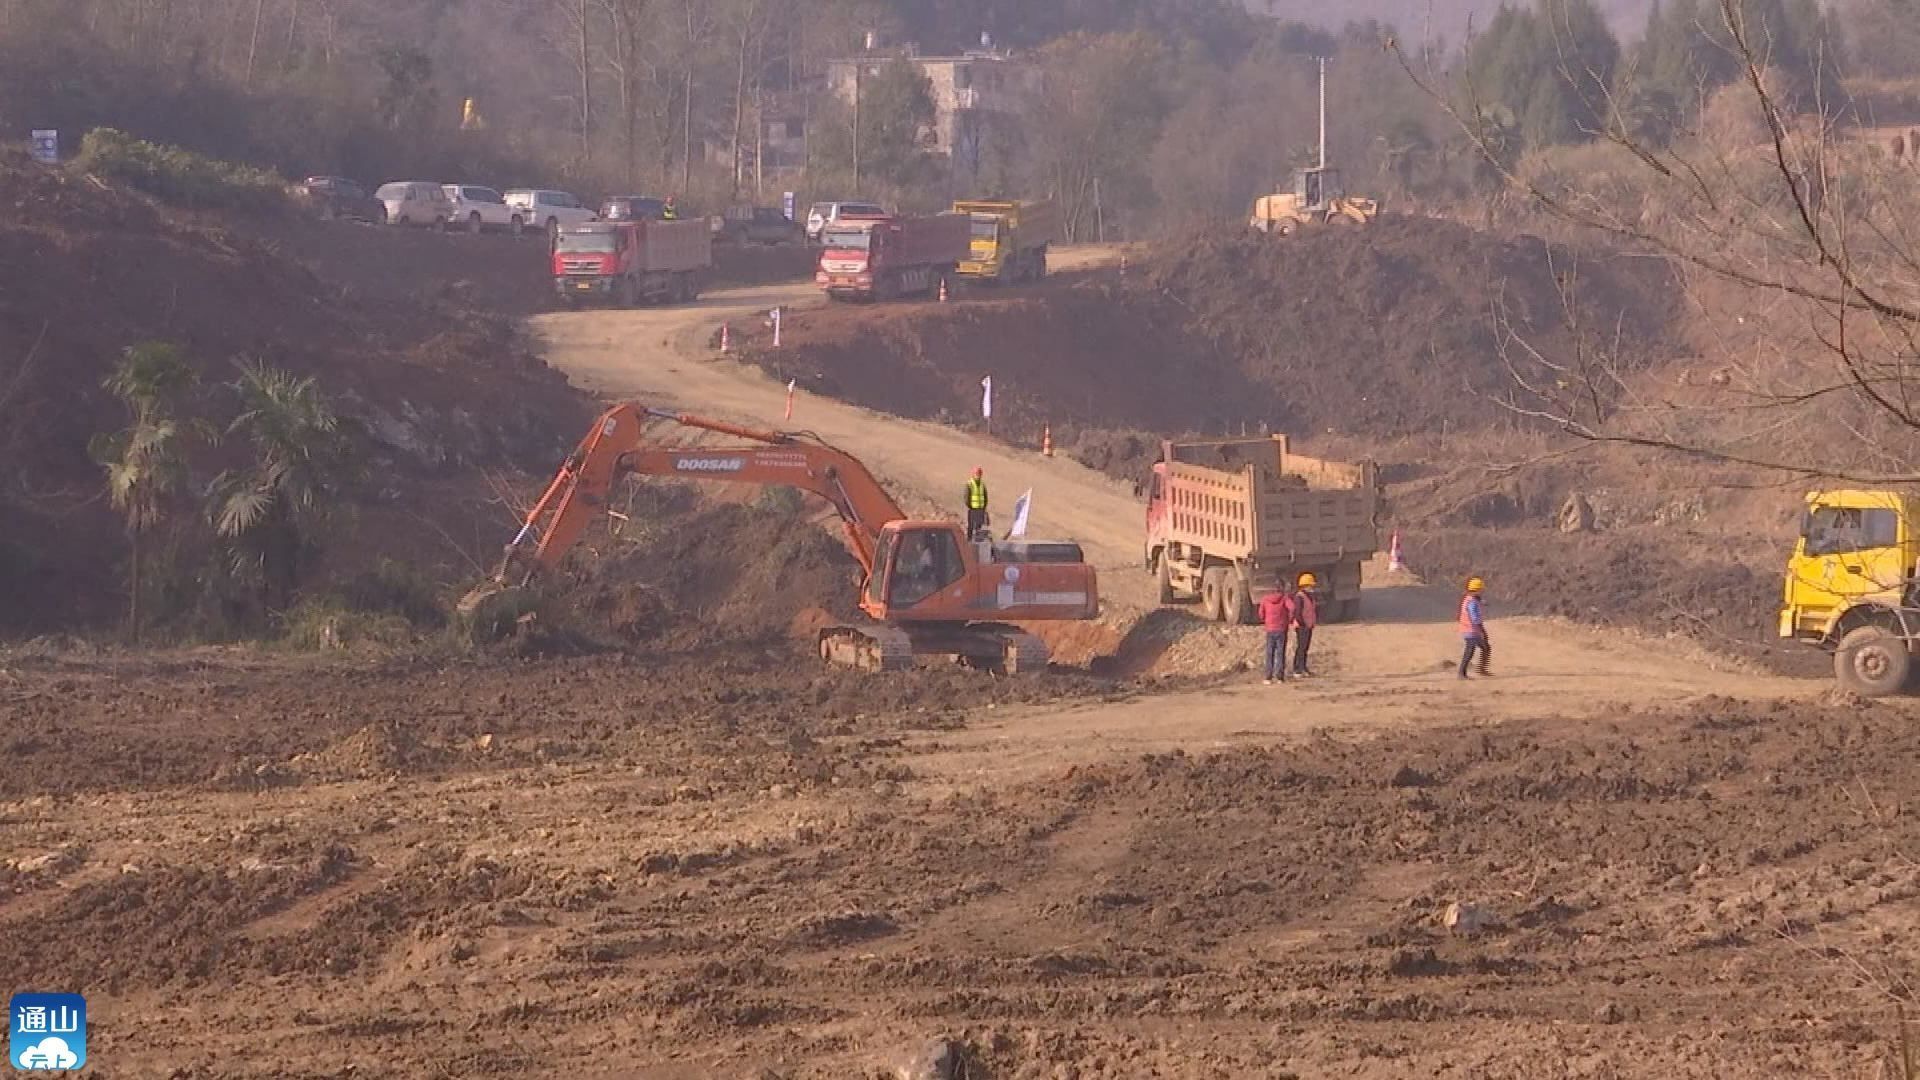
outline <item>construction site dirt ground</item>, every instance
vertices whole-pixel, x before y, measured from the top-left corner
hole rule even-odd
[[[1453,590],[1377,573],[1360,623],[1327,627],[1316,644],[1318,679],[1270,688],[1247,671],[1259,634],[1150,608],[1134,493],[1117,478],[976,434],[800,393],[792,421],[866,459],[913,512],[949,513],[966,463],[984,465],[1002,504],[1032,488],[1035,535],[1071,535],[1100,569],[1108,616],[1053,636],[1065,670],[1009,680],[936,667],[881,679],[822,670],[791,632],[845,596],[807,515],[713,509],[782,534],[781,563],[677,587],[659,572],[644,596],[589,590],[628,645],[567,655],[16,648],[1,653],[0,962],[11,985],[85,989],[90,999],[89,1069],[102,1076],[353,1076],[892,1077],[933,1039],[952,1039],[968,1077],[1877,1077],[1895,1074],[1897,1004],[1911,998],[1920,829],[1905,809],[1920,737],[1915,704],[1833,699],[1821,682],[1772,676],[1674,639],[1494,611],[1495,679],[1458,681]],[[810,300],[803,285],[717,291],[690,308],[546,314],[533,322],[548,361],[594,392],[761,425],[781,423],[783,383],[711,351],[717,325]],[[784,583],[788,592],[763,613],[748,598]]]

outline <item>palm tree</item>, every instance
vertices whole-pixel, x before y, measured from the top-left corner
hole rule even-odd
[[[185,427],[173,416],[176,397],[194,384],[197,375],[178,346],[166,343],[150,342],[128,347],[114,371],[102,385],[123,402],[129,411],[130,426],[116,433],[96,437],[89,449],[105,471],[110,502],[124,516],[129,545],[128,626],[136,643],[142,635],[143,536],[163,523],[174,497],[187,479]]]
[[[346,447],[337,419],[311,377],[301,377],[258,363],[241,365],[241,376],[231,384],[241,399],[241,411],[229,425],[228,434],[244,434],[254,447],[254,462],[243,469],[224,471],[212,484],[214,524],[219,535],[238,544],[235,565],[258,577],[264,611],[270,613],[284,610],[298,584],[301,556],[311,526],[324,517],[343,481]]]

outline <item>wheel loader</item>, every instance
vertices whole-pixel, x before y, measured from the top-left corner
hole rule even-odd
[[[1278,235],[1291,235],[1306,226],[1315,224],[1362,225],[1370,223],[1378,213],[1377,200],[1345,194],[1338,168],[1322,166],[1295,172],[1293,191],[1266,195],[1255,200],[1250,221],[1251,228]]]

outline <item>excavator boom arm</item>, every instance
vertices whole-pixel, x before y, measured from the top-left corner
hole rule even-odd
[[[604,513],[615,483],[632,473],[792,487],[824,497],[842,517],[851,546],[864,569],[871,574],[880,531],[890,522],[905,518],[902,510],[862,463],[843,451],[802,435],[749,428],[704,418],[624,403],[603,413],[567,460],[529,514],[510,546],[497,580],[506,585],[518,569],[529,575],[560,563],[599,514]],[[751,446],[675,448],[643,445],[644,426],[649,419],[747,439]]]

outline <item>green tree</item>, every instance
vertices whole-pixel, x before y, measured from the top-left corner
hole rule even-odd
[[[1855,59],[1863,71],[1885,78],[1911,78],[1920,75],[1920,11],[1911,0],[1847,0],[1837,8],[1837,23],[1845,32],[1849,55]]]
[[[1404,117],[1393,123],[1383,137],[1383,168],[1394,177],[1401,194],[1413,194],[1423,189],[1435,160],[1436,146],[1425,125],[1418,118]]]
[[[178,346],[160,341],[127,347],[113,373],[103,381],[103,386],[127,408],[129,425],[119,432],[97,437],[89,449],[105,472],[109,500],[123,516],[129,547],[128,576],[128,631],[137,643],[143,634],[142,602],[145,536],[163,524],[187,479],[186,442],[192,425],[176,418],[177,399],[196,382],[195,372]]]
[[[857,149],[860,173],[900,187],[924,179],[928,160],[928,134],[937,117],[930,80],[907,58],[894,58],[860,81]]]
[[[252,445],[254,460],[245,468],[223,472],[213,483],[215,531],[236,545],[235,566],[258,582],[263,612],[270,614],[286,610],[298,586],[303,554],[311,545],[312,530],[324,519],[344,488],[348,449],[337,418],[311,377],[301,377],[259,363],[242,365],[240,377],[230,385],[241,399],[241,410],[228,427],[229,435],[244,435]]]
[[[1734,0],[1724,7],[1720,0],[1664,0],[1651,9],[1643,38],[1617,80],[1616,95],[1621,104],[1620,124],[1629,135],[1661,147],[1679,132],[1690,129],[1706,99],[1716,90],[1745,76],[1729,25],[1729,15],[1756,48],[1755,58],[1781,81],[1769,89],[1786,108],[1835,112],[1846,98],[1839,81],[1842,59],[1838,27],[1814,0]]]
[[[1586,140],[1603,131],[1610,109],[1607,92],[1619,63],[1620,47],[1592,0],[1541,0],[1533,9],[1501,8],[1486,31],[1468,46],[1467,71],[1472,100],[1466,114],[1498,104],[1518,116],[1521,137],[1527,147],[1541,147]]]

